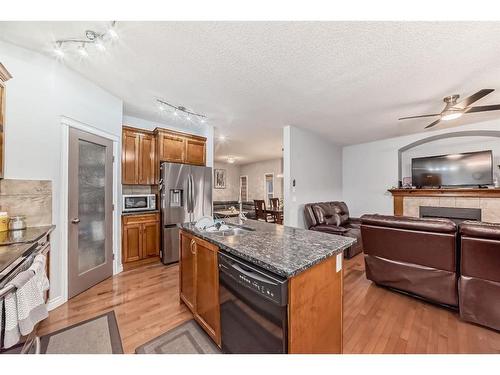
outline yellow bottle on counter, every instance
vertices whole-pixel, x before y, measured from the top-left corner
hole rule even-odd
[[[9,217],[7,212],[0,212],[0,232],[4,232],[8,230],[8,227]]]

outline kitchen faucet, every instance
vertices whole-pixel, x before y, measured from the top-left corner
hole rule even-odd
[[[239,202],[239,208],[238,221],[238,225],[243,225],[244,221],[245,220],[247,219],[244,213],[243,212],[243,207],[241,199]]]

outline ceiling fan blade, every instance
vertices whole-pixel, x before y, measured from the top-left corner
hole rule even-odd
[[[439,119],[426,126],[425,129],[426,129],[430,128],[436,125],[441,122],[441,119]]]
[[[454,105],[453,108],[462,109],[464,109],[480,99],[494,91],[494,89],[484,89],[480,90],[474,94],[466,98],[460,102]]]
[[[416,118],[429,117],[439,116],[441,114],[426,114],[428,115],[424,115],[412,116],[399,118],[398,120],[412,119]]]
[[[471,113],[478,112],[491,111],[500,110],[500,104],[496,104],[498,105],[492,105],[480,106],[470,107],[465,110],[465,113]]]

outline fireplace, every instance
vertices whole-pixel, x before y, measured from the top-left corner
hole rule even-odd
[[[421,218],[447,218],[453,221],[458,224],[463,221],[468,220],[481,221],[482,216],[481,213],[481,209],[475,208],[465,208],[443,207],[438,207],[420,206],[419,209]]]

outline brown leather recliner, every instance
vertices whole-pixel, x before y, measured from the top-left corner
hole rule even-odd
[[[344,256],[349,259],[362,252],[363,247],[360,227],[362,222],[357,218],[353,218],[349,216],[349,211],[347,205],[343,202],[334,201],[332,202],[322,202],[306,204],[304,208],[305,221],[308,229],[318,231],[344,236],[355,238],[357,241],[354,245],[344,251]]]
[[[361,229],[365,258],[366,274],[367,278],[379,284],[440,304],[455,308],[458,306],[457,276],[457,226],[453,221],[446,219],[422,219],[398,216],[370,215],[363,215]]]
[[[460,225],[461,243],[461,274],[459,280],[460,317],[464,320],[500,330],[500,224],[495,224],[472,222],[464,222]]]

